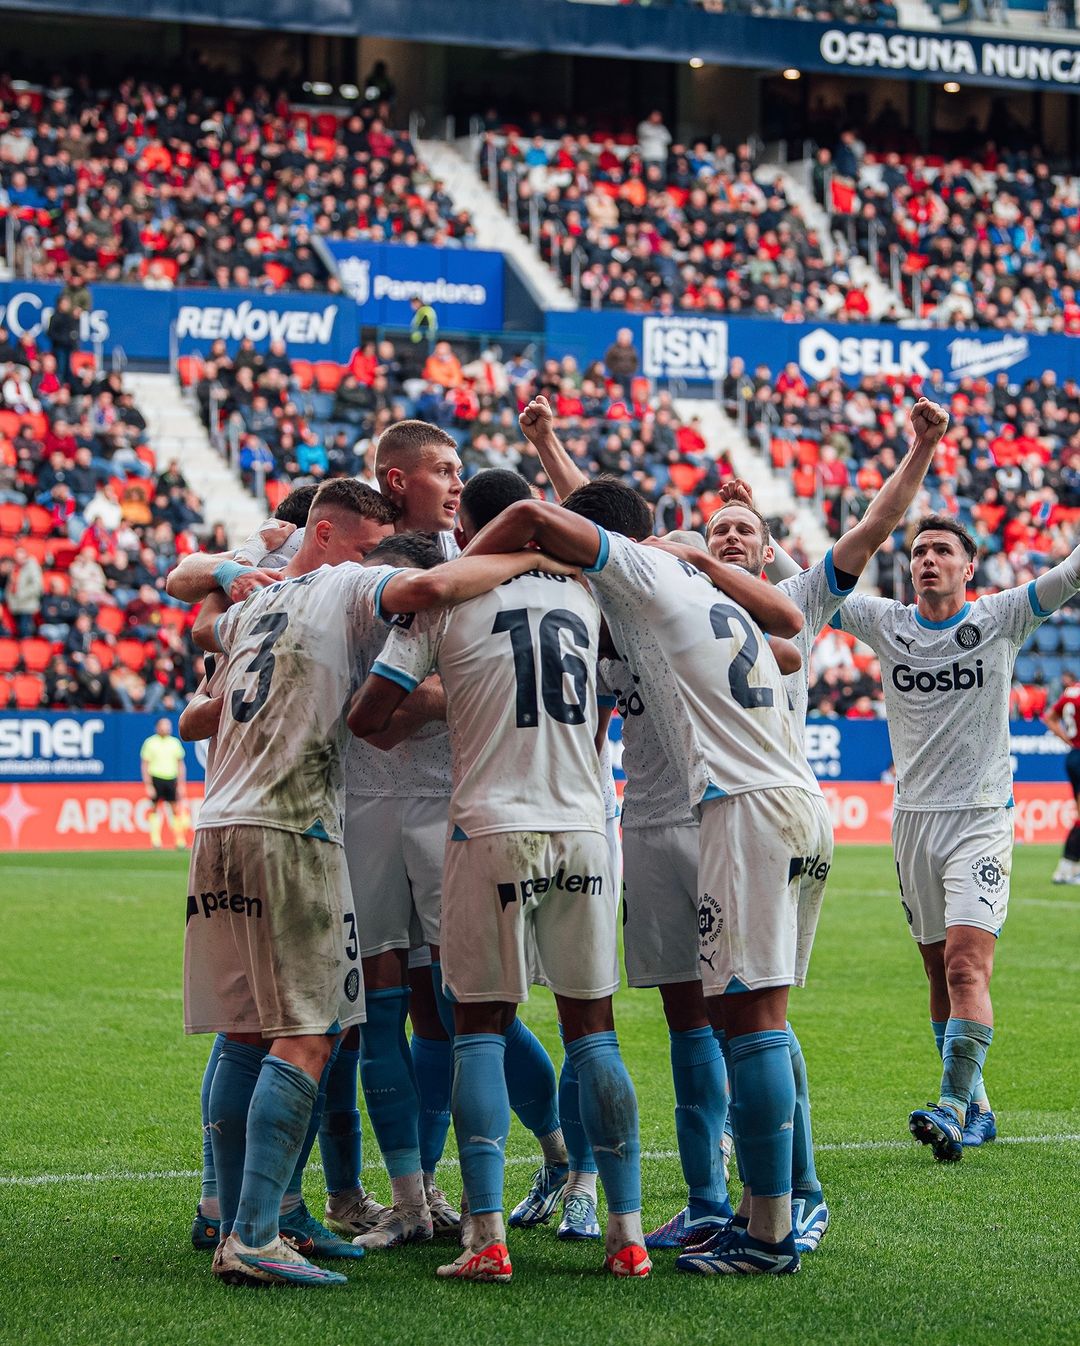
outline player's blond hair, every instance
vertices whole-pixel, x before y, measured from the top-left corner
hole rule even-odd
[[[723,511],[730,508],[738,507],[747,511],[756,517],[760,526],[763,544],[767,547],[771,542],[771,531],[767,520],[754,506],[737,499],[725,500],[710,517],[706,525],[706,538],[710,538],[715,523]]]

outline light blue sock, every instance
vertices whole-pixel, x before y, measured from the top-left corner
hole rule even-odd
[[[795,1085],[795,1097],[792,1168],[792,1192],[811,1200],[818,1199],[822,1196],[820,1182],[816,1173],[811,1124],[807,1074],[805,1061],[799,1041],[789,1022],[786,1027]]]
[[[332,1194],[353,1190],[361,1185],[362,1151],[362,1126],[358,1103],[358,1077],[360,1053],[358,1049],[349,1049],[341,1046],[332,1062],[326,1085],[326,1098],[319,1130],[319,1144],[327,1191]]]
[[[637,1102],[633,1086],[621,1057],[615,1031],[589,1034],[566,1045],[578,1079],[581,1118],[595,1158],[610,1214],[624,1214],[639,1211],[641,1206],[640,1151]]]
[[[988,1110],[990,1105],[983,1077],[980,1070],[978,1081],[972,1090],[971,1101],[980,1107]],[[945,1038],[948,1021],[931,1020],[931,1026],[939,1056],[943,1058]]]
[[[726,1088],[728,1104],[725,1129],[732,1139],[736,1171],[741,1182],[745,1185],[746,1180],[739,1154],[739,1143],[735,1126],[734,1093],[734,1077],[729,1044],[724,1029],[713,1028],[713,1035],[721,1049],[726,1069]]]
[[[241,1241],[250,1247],[262,1247],[275,1240],[279,1231],[281,1202],[307,1135],[319,1088],[318,1083],[298,1067],[275,1056],[265,1055],[250,1105],[242,1189],[234,1229]]]
[[[537,1137],[547,1136],[560,1128],[556,1079],[552,1062],[541,1042],[519,1018],[515,1017],[506,1033],[505,1070],[510,1107],[528,1131]]]
[[[421,1167],[424,1172],[432,1174],[443,1155],[451,1118],[450,1106],[453,1069],[453,1042],[445,1039],[425,1039],[414,1032],[411,1041],[411,1053],[420,1102],[418,1135]]]
[[[215,1036],[203,1076],[200,1101],[201,1105],[203,1163],[200,1204],[210,1201],[217,1202],[218,1196],[216,1174],[214,1165],[211,1130],[209,1124],[209,1099],[214,1076],[222,1048],[226,1040],[225,1035],[220,1033]]]
[[[307,1163],[319,1132],[326,1101],[328,1080],[339,1051],[339,1044],[335,1044],[330,1057],[321,1075],[316,1099],[308,1129],[292,1175],[287,1186],[281,1209],[282,1216],[288,1214],[300,1206],[302,1202],[302,1182]]]
[[[792,1133],[795,1102],[795,1086],[787,1031],[767,1030],[731,1038],[729,1043],[733,1068],[733,1104],[741,1165],[754,1195],[767,1198],[784,1196],[792,1190]]]
[[[221,1238],[231,1232],[237,1214],[243,1182],[248,1118],[252,1097],[259,1079],[263,1061],[267,1056],[267,1049],[226,1040],[222,1045],[208,1100],[208,1124],[210,1129],[221,1219]]]
[[[723,1173],[722,1139],[727,1108],[726,1072],[720,1048],[709,1026],[696,1029],[670,1033],[670,1054],[676,1101],[675,1114],[676,1135],[682,1170],[688,1187],[690,1216],[695,1219],[711,1216],[732,1215]]]
[[[504,1070],[505,1038],[498,1034],[465,1034],[456,1036],[454,1047],[454,1077],[451,1104],[465,1190],[471,1214],[501,1212],[503,1208],[505,1146],[510,1124],[510,1111]]]
[[[569,1053],[565,1051],[559,1079],[558,1103],[560,1120],[567,1149],[570,1172],[597,1173],[597,1165],[581,1119],[579,1082]],[[563,1029],[560,1023],[559,1030],[562,1039]]]
[[[455,1026],[453,1002],[447,994],[444,988],[441,969],[441,962],[433,961],[431,965],[431,972],[437,1010],[440,1021],[452,1045],[455,1035]]]
[[[950,1017],[948,1021],[944,1038],[942,1083],[939,1104],[952,1107],[963,1124],[974,1089],[980,1078],[993,1035],[992,1027],[975,1021]]]
[[[366,992],[367,1021],[360,1026],[360,1076],[369,1118],[390,1178],[402,1177],[420,1170],[420,1155],[418,1135],[420,1100],[405,1028],[410,993],[408,988],[399,987]]]

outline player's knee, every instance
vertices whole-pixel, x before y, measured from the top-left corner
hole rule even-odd
[[[558,996],[557,1000],[560,1021],[563,1025],[565,1042],[569,1042],[597,1033],[614,1031],[614,1022],[611,997],[592,1000],[579,1000]]]
[[[945,956],[945,973],[948,986],[951,992],[982,989],[988,985],[990,977],[990,967],[982,957],[970,951],[961,950]]]
[[[662,985],[660,990],[665,1016],[669,1029],[674,1032],[685,1032],[704,1027],[710,1022],[700,981]]]

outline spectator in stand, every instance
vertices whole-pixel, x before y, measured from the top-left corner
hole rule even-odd
[[[33,636],[35,629],[35,620],[40,609],[44,588],[43,574],[40,564],[23,546],[17,546],[14,552],[14,569],[8,581],[5,599],[9,611],[15,622],[16,634],[21,638]]]
[[[441,389],[455,389],[461,386],[464,378],[461,363],[448,340],[439,340],[425,362],[423,370],[423,378]]]
[[[636,374],[639,366],[639,355],[633,344],[633,334],[630,328],[621,328],[617,331],[615,340],[604,353],[604,363],[611,378],[625,384]]]
[[[637,125],[637,138],[642,158],[646,164],[664,165],[667,160],[669,148],[673,140],[672,135],[664,123],[663,116],[659,110],[655,109]]]
[[[56,305],[47,327],[47,336],[57,365],[56,374],[60,384],[67,384],[69,380],[73,353],[79,348],[80,330],[80,314],[74,310],[72,296],[65,289],[57,298]]]

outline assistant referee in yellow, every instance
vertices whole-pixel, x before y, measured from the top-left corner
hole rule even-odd
[[[144,741],[140,754],[142,780],[152,805],[148,823],[152,848],[160,849],[162,845],[162,812],[172,828],[177,850],[187,847],[187,834],[190,820],[186,804],[186,777],[184,744],[173,735],[170,720],[162,717],[156,724],[154,733]]]

